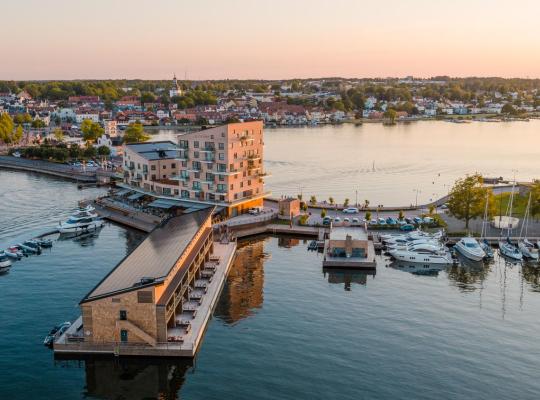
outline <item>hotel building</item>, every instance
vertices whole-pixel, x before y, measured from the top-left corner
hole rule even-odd
[[[202,203],[216,206],[225,210],[226,215],[231,216],[243,213],[249,208],[262,206],[264,197],[269,194],[264,191],[263,147],[263,124],[260,120],[255,122],[233,123],[192,133],[179,134],[178,144],[171,141],[149,142],[126,145],[124,157],[124,181],[131,186],[158,196],[171,196],[186,202]]]

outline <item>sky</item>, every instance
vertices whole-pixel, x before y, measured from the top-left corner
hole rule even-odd
[[[0,0],[0,80],[59,79],[170,79],[174,72],[181,79],[283,79],[338,76],[345,77],[429,77],[438,75],[459,76],[488,76],[540,78],[540,1],[534,0],[199,0]]]

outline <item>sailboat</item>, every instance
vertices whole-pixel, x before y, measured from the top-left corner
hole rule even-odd
[[[487,227],[489,223],[488,220],[488,213],[489,195],[489,191],[486,195],[486,200],[484,214],[482,224],[481,236],[479,242],[480,247],[481,247],[485,254],[485,258],[491,259],[494,255],[493,249],[489,243],[486,238],[487,232]]]
[[[503,240],[502,235],[505,229],[501,229],[501,237],[499,240],[499,250],[502,255],[507,257],[513,260],[520,261],[524,258],[521,252],[516,246],[511,243],[510,237],[512,229],[511,219],[512,215],[513,203],[514,193],[515,181],[513,182],[509,205],[507,211],[508,221],[507,236],[505,240]]]
[[[532,193],[529,193],[529,197],[525,212],[523,221],[520,232],[520,238],[518,242],[518,247],[521,252],[525,258],[537,261],[539,260],[539,251],[535,248],[533,243],[529,241],[528,237],[528,226],[530,215],[530,209]]]

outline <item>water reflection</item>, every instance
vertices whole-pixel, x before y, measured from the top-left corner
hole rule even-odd
[[[299,245],[301,241],[300,239],[292,237],[284,236],[279,236],[278,239],[278,246],[280,247],[291,248]]]
[[[179,391],[185,380],[186,373],[193,365],[192,361],[181,359],[117,358],[103,357],[97,358],[92,357],[81,360],[56,359],[57,366],[68,368],[73,367],[84,368],[86,381],[84,396],[103,399],[177,399]]]
[[[376,274],[375,270],[366,271],[352,270],[343,269],[323,268],[323,274],[325,278],[327,277],[329,283],[334,284],[343,284],[345,291],[351,291],[352,282],[358,284],[365,286],[367,283],[368,276],[374,278]]]
[[[244,318],[252,315],[254,309],[261,308],[263,303],[264,269],[264,260],[269,257],[264,251],[264,247],[266,240],[256,239],[239,243],[235,260],[232,266],[224,286],[223,292],[215,310],[214,315],[218,317],[227,323],[233,324]]]
[[[389,267],[398,270],[407,272],[415,275],[438,276],[439,272],[447,267],[444,265],[425,264],[417,263],[408,263],[408,262],[393,260],[389,265]]]
[[[523,278],[530,286],[532,291],[536,292],[540,292],[540,266],[537,264],[524,264],[522,268],[522,274]]]

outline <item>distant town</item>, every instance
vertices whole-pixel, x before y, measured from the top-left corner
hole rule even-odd
[[[30,81],[24,82],[0,81],[0,114],[9,114],[15,127],[21,126],[24,131],[0,137],[3,142],[14,143],[26,139],[38,140],[59,127],[68,136],[78,136],[82,122],[88,120],[100,124],[106,137],[114,137],[132,123],[139,123],[146,127],[178,127],[194,125],[216,125],[232,122],[262,120],[266,126],[294,126],[352,122],[381,122],[392,123],[411,120],[445,118],[459,122],[470,118],[496,120],[535,117],[540,111],[540,79],[464,78],[435,77],[430,79],[417,79],[413,77],[386,79],[345,79],[337,78],[277,81],[180,81],[175,76],[169,81],[117,80],[95,81]]]

